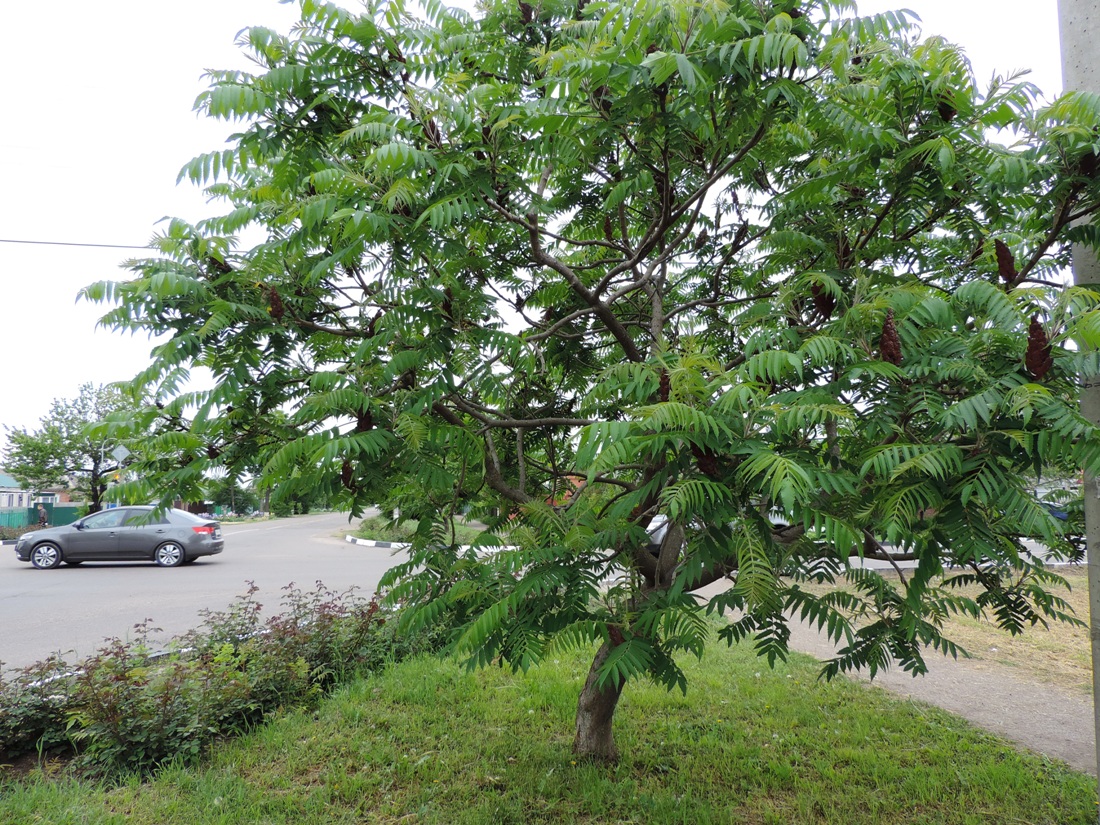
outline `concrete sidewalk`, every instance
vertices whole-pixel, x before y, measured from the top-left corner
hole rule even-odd
[[[851,677],[916,701],[937,706],[962,717],[980,727],[1040,754],[1063,761],[1078,770],[1097,775],[1093,705],[1089,698],[1054,687],[1022,681],[1009,669],[995,664],[964,659],[953,660],[931,650],[926,658],[929,670],[926,675],[914,677],[900,670],[881,671],[872,682],[862,675]],[[824,635],[803,623],[792,621],[791,649],[811,655],[823,660],[834,656],[835,647]],[[712,595],[725,587],[720,584],[698,591],[701,596]]]

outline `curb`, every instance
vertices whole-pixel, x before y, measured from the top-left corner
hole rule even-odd
[[[386,542],[363,539],[350,535],[345,535],[345,541],[360,546],[373,547],[387,549],[401,550],[409,548],[411,545],[407,543],[402,543]]]
[[[410,543],[388,542],[363,539],[350,535],[345,535],[345,542],[361,546],[398,551],[405,550],[411,547]],[[460,545],[457,550],[464,551],[475,549],[479,556],[493,555],[497,552],[515,550],[515,546],[496,546],[489,548],[474,548],[470,545]]]

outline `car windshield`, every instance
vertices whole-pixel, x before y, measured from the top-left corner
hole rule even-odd
[[[120,525],[127,511],[120,509],[111,509],[88,517],[83,520],[82,525],[86,528],[92,529],[114,527]]]

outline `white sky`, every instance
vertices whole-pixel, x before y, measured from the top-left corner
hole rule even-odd
[[[232,41],[244,26],[263,25],[285,32],[296,18],[296,7],[269,0],[195,0],[172,4],[142,0],[56,0],[49,4],[9,3],[4,12],[5,44],[0,53],[0,175],[6,195],[0,201],[0,240],[146,245],[162,217],[175,216],[194,221],[211,214],[200,191],[187,183],[175,184],[178,169],[193,156],[218,148],[232,130],[228,124],[202,120],[191,110],[206,68],[245,68],[249,65]],[[149,341],[95,328],[104,307],[76,301],[78,291],[90,282],[126,277],[119,263],[143,251],[0,242],[0,425],[37,429],[53,398],[74,398],[81,383],[100,384],[130,378],[148,364]],[[941,34],[965,47],[980,82],[1018,68],[1032,68],[1031,80],[1052,97],[1061,87],[1056,0],[860,0],[861,14],[906,7],[920,15],[925,34]],[[0,450],[7,439],[0,426]]]

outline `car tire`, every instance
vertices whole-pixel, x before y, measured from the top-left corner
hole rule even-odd
[[[182,546],[175,542],[169,541],[157,547],[154,554],[154,560],[159,566],[166,567],[173,567],[180,566],[186,559],[185,552]]]
[[[62,553],[59,547],[51,542],[44,542],[34,547],[31,551],[30,557],[31,565],[38,569],[50,569],[55,568],[62,562]]]

